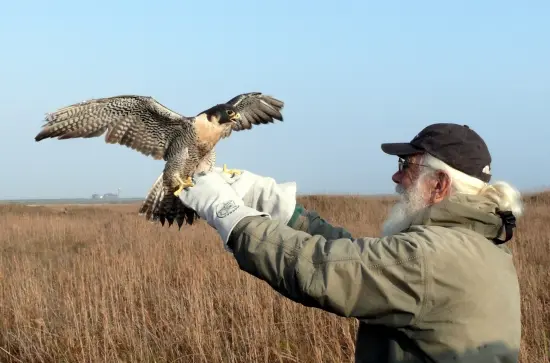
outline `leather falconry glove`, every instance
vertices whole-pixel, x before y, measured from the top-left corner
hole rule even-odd
[[[268,213],[258,211],[245,205],[242,199],[218,172],[210,172],[208,173],[195,174],[193,178],[194,186],[183,190],[179,197],[183,204],[196,211],[198,215],[217,231],[221,237],[226,250],[232,252],[227,246],[227,242],[231,233],[236,225],[244,218],[250,216],[265,216],[270,217]]]
[[[293,214],[296,206],[296,196],[297,188],[295,182],[290,182],[278,184],[273,178],[258,175],[246,170],[240,170],[240,174],[232,175],[217,166],[213,171],[222,176],[225,181],[235,190],[238,196],[242,198],[245,206],[252,208],[270,215],[272,219],[282,221],[286,226]]]

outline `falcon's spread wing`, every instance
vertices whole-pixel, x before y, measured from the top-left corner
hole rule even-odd
[[[113,97],[94,99],[71,105],[60,109],[48,115],[42,129],[35,138],[35,142],[47,138],[55,138],[61,139],[98,137],[107,131],[105,138],[106,143],[123,145],[138,151],[147,156],[151,155],[154,159],[162,159],[174,130],[182,126],[188,119],[164,106],[151,97],[134,95],[122,95]]]
[[[263,94],[259,92],[251,92],[238,95],[227,102],[227,103],[235,108],[236,112],[240,114],[240,121],[234,125],[231,130],[238,131],[251,129],[253,125],[272,123],[276,120],[283,121],[283,117],[281,111],[284,106],[284,102],[269,96]]]

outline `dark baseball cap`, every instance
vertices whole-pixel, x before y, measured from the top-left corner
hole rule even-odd
[[[380,146],[384,152],[388,154],[403,157],[424,152],[428,153],[444,162],[450,166],[471,176],[479,179],[485,182],[489,182],[491,177],[490,171],[491,157],[487,146],[483,139],[473,130],[466,125],[462,125],[451,123],[436,123],[426,127],[409,142],[399,143],[384,143]]]

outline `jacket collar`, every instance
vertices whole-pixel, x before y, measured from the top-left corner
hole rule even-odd
[[[480,196],[474,195],[457,194],[449,197],[437,204],[425,209],[416,216],[412,221],[411,226],[418,225],[432,225],[448,227],[460,227],[468,229],[478,233],[491,240],[496,237],[500,237],[503,232],[503,223],[501,217],[496,212],[496,204],[488,199]]]

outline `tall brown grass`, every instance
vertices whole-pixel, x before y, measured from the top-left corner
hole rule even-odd
[[[203,222],[179,230],[145,222],[136,213],[139,205],[83,206],[28,206],[0,205],[0,361],[5,362],[352,362],[357,324],[353,319],[344,319],[322,311],[301,306],[280,296],[264,283],[240,271],[232,257],[223,250],[217,234]],[[540,362],[548,360],[550,332],[550,195],[526,198],[527,216],[520,222],[512,245],[522,288],[523,335],[521,362]],[[376,235],[390,202],[371,198],[314,196],[301,198],[306,207],[317,210],[332,223],[345,226],[356,235]]]

